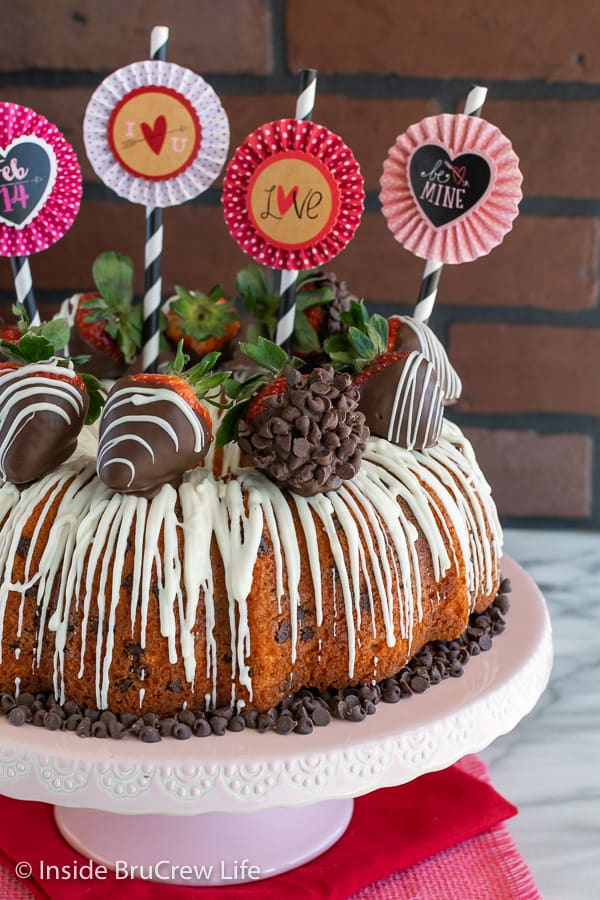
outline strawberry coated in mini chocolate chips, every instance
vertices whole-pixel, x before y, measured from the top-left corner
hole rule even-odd
[[[65,461],[75,450],[78,437],[84,424],[89,424],[97,418],[103,401],[99,384],[93,376],[76,374],[71,360],[54,357],[55,352],[64,346],[68,333],[68,323],[64,320],[56,320],[35,327],[22,334],[17,342],[1,340],[0,347],[11,360],[0,364],[0,478],[15,484],[26,484],[43,476]]]
[[[203,401],[218,403],[222,385],[229,376],[228,372],[211,372],[219,353],[208,354],[198,365],[184,371],[185,357],[180,343],[175,360],[165,373],[131,375],[119,379],[110,391],[101,419],[97,465],[98,476],[113,491],[151,498],[167,483],[175,487],[181,483],[184,473],[201,465],[212,441],[211,417]]]
[[[241,385],[227,386],[236,403],[224,419],[225,435],[220,431],[219,442],[223,443],[236,436],[244,456],[257,468],[263,471],[280,487],[307,496],[338,489],[344,480],[353,478],[359,470],[368,435],[364,417],[357,409],[358,394],[349,376],[328,366],[301,373],[297,370],[300,360],[289,358],[283,349],[261,337],[256,344],[243,344],[241,349],[268,374],[257,375]]]
[[[421,353],[432,363],[439,381],[445,406],[456,403],[462,393],[462,386],[460,378],[450,363],[445,348],[426,323],[418,321],[410,316],[401,316],[395,315],[388,318],[388,350],[416,351]]]
[[[390,340],[387,320],[378,315],[368,316],[363,304],[353,303],[347,318],[349,329],[347,335],[331,338],[324,344],[335,366],[354,373],[354,384],[360,392],[359,408],[364,414],[370,432],[409,450],[420,450],[435,446],[439,439],[443,418],[443,397],[439,380],[432,363],[419,351],[389,350]]]

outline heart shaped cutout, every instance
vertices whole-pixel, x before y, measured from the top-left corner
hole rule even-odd
[[[0,222],[17,229],[22,229],[27,225],[40,213],[54,186],[57,170],[55,154],[51,147],[44,141],[34,136],[25,136],[15,140],[4,149],[0,148]]]
[[[430,225],[437,229],[445,227],[469,214],[483,202],[492,188],[495,177],[495,167],[485,156],[477,152],[464,152],[453,158],[445,146],[437,144],[424,144],[414,151],[409,162],[409,185],[419,209]]]
[[[145,122],[141,123],[141,129],[145,140],[152,151],[158,156],[162,149],[167,133],[167,121],[165,115],[160,115],[156,117],[152,126]]]
[[[280,215],[283,216],[291,207],[295,202],[298,191],[298,186],[293,186],[287,194],[286,194],[282,185],[279,185],[277,191],[277,203]]]

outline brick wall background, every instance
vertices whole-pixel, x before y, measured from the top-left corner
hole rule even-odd
[[[150,25],[170,25],[169,58],[202,73],[218,91],[230,118],[233,148],[263,121],[293,114],[298,67],[311,66],[320,70],[315,119],[340,133],[353,149],[364,171],[368,192],[366,215],[353,243],[335,262],[334,270],[383,314],[412,311],[423,264],[403,250],[388,232],[376,198],[382,162],[396,135],[426,115],[459,110],[473,81],[490,88],[484,114],[510,137],[523,165],[525,198],[513,231],[491,255],[471,264],[444,269],[432,325],[445,342],[465,385],[464,397],[452,414],[471,436],[506,523],[550,524],[600,527],[600,168],[600,4],[595,0],[458,0],[454,3],[388,0],[158,0],[31,0],[4,6],[0,45],[0,98],[31,106],[58,124],[80,154],[85,180],[84,206],[72,230],[61,243],[31,261],[40,306],[49,313],[69,291],[91,287],[91,262],[101,250],[118,249],[135,257],[141,291],[144,230],[142,208],[123,203],[96,179],[84,154],[81,136],[83,112],[94,87],[112,70],[147,55]],[[164,289],[169,292],[175,282],[206,289],[220,279],[231,293],[237,269],[248,261],[225,232],[217,185],[192,203],[165,211]],[[10,268],[0,259],[0,303],[5,310],[12,299]]]

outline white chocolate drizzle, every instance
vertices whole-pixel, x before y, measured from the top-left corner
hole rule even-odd
[[[400,320],[415,333],[419,341],[421,351],[432,364],[440,380],[445,400],[449,402],[454,402],[460,398],[462,391],[462,384],[460,378],[450,362],[445,347],[426,323],[418,321],[411,316],[399,316]]]
[[[216,705],[218,666],[215,632],[215,588],[213,566],[215,546],[223,562],[231,632],[232,701],[243,687],[252,701],[252,635],[248,617],[255,567],[264,535],[273,549],[274,567],[272,598],[279,615],[290,616],[290,666],[297,659],[299,591],[304,565],[310,568],[316,626],[321,627],[324,617],[322,583],[332,578],[338,621],[344,624],[348,642],[348,677],[352,679],[361,620],[368,616],[370,632],[376,635],[376,613],[380,611],[388,647],[401,638],[411,641],[415,624],[422,619],[424,601],[416,545],[419,535],[424,536],[436,582],[464,565],[472,604],[482,589],[491,593],[502,537],[490,490],[476,463],[472,449],[457,427],[445,421],[438,446],[422,452],[404,450],[383,439],[370,439],[358,474],[337,492],[307,498],[281,492],[266,476],[252,468],[236,468],[235,450],[226,460],[228,478],[216,477],[208,467],[189,472],[178,491],[167,485],[151,500],[111,493],[94,474],[93,431],[85,428],[79,451],[59,468],[22,492],[7,483],[0,486],[0,638],[8,599],[36,587],[39,623],[35,662],[38,666],[44,641],[54,641],[54,687],[59,700],[69,695],[64,673],[71,613],[78,609],[82,620],[79,677],[93,675],[98,708],[108,706],[114,650],[135,637],[143,649],[149,641],[165,640],[171,664],[182,660],[187,683],[194,689],[199,664],[212,687],[207,694],[203,688],[197,701],[208,706]],[[21,536],[36,507],[38,519],[25,560],[23,578],[15,579],[15,557]],[[119,603],[128,602],[131,634],[115,636],[115,624]],[[128,549],[133,544],[130,600],[123,600],[122,584]],[[334,564],[330,571],[323,570],[316,529],[322,530]],[[158,607],[160,635],[149,632],[149,613]],[[202,628],[207,651],[203,657],[197,647],[196,628]],[[137,687],[142,708],[149,679]],[[38,566],[32,563],[38,544],[43,544]]]
[[[401,443],[409,450],[414,449],[419,441],[423,447],[436,444],[441,431],[443,415],[443,407],[440,383],[437,378],[434,365],[420,352],[412,351],[406,359],[399,378],[394,397],[388,430],[387,438],[394,443]],[[428,407],[426,418],[423,409]]]

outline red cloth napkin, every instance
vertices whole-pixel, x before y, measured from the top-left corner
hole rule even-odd
[[[90,881],[52,880],[36,881],[41,859],[47,864],[73,867],[75,860],[80,867],[87,861],[64,841],[57,830],[50,805],[0,797],[0,863],[13,873],[18,860],[32,864],[33,875],[26,883],[37,896],[59,900],[102,899],[109,895],[117,900],[182,900],[200,896],[204,900],[278,900],[287,895],[324,900],[344,900],[361,888],[481,833],[516,814],[516,808],[504,799],[488,784],[468,774],[457,765],[443,771],[425,775],[403,786],[379,790],[356,800],[354,813],[347,831],[332,848],[311,862],[280,876],[252,884],[212,888],[208,887],[173,886],[145,881],[116,880],[110,872],[106,880]]]

